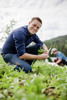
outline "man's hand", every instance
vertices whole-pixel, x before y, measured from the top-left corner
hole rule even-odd
[[[42,53],[44,54],[39,55],[39,57],[40,55],[39,60],[41,59],[44,60],[48,58],[49,57],[48,54]]]

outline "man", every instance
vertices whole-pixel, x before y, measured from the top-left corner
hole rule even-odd
[[[54,48],[51,50],[51,54],[53,54],[57,56],[57,59],[54,60],[54,62],[57,62],[55,63],[60,65],[61,63],[65,65],[67,65],[67,60],[66,62],[67,58],[62,52],[56,50],[58,49]]]
[[[27,26],[21,27],[17,29],[14,30],[8,37],[2,49],[2,52],[1,53],[5,62],[8,63],[16,65],[18,65],[14,68],[17,69],[19,72],[20,70],[18,69],[21,69],[27,73],[29,72],[33,72],[32,71],[31,65],[34,59],[46,59],[48,56],[49,55],[44,53],[40,55],[38,55],[38,49],[40,49],[40,47],[44,49],[44,50],[48,50],[46,45],[44,44],[43,43],[38,37],[36,34],[42,25],[42,20],[38,17],[33,17]],[[28,46],[31,42],[35,42],[36,44],[32,46]]]

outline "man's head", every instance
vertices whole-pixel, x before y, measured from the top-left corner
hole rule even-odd
[[[51,54],[57,55],[55,54],[57,54],[57,50],[58,49],[54,48],[51,50]]]
[[[32,35],[38,32],[38,31],[42,25],[42,20],[38,17],[33,17],[29,23],[28,26],[28,30],[30,33]]]

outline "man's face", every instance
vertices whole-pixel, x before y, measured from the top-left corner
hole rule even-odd
[[[53,54],[56,55],[57,53],[57,51],[54,51]]]
[[[34,33],[35,35],[36,31],[37,33],[40,28],[42,24],[37,20],[35,20],[31,22],[28,24],[28,30],[32,36]]]

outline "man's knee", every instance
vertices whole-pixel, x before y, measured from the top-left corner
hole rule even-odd
[[[16,70],[20,72],[20,67],[17,66],[13,69]]]
[[[23,71],[25,71],[27,73],[32,72],[32,70],[31,66],[27,68],[24,68]]]
[[[26,72],[24,73],[32,72],[32,70],[31,66],[23,66],[25,67],[21,66],[17,66],[13,69],[16,70],[18,70],[20,72],[22,70]]]

